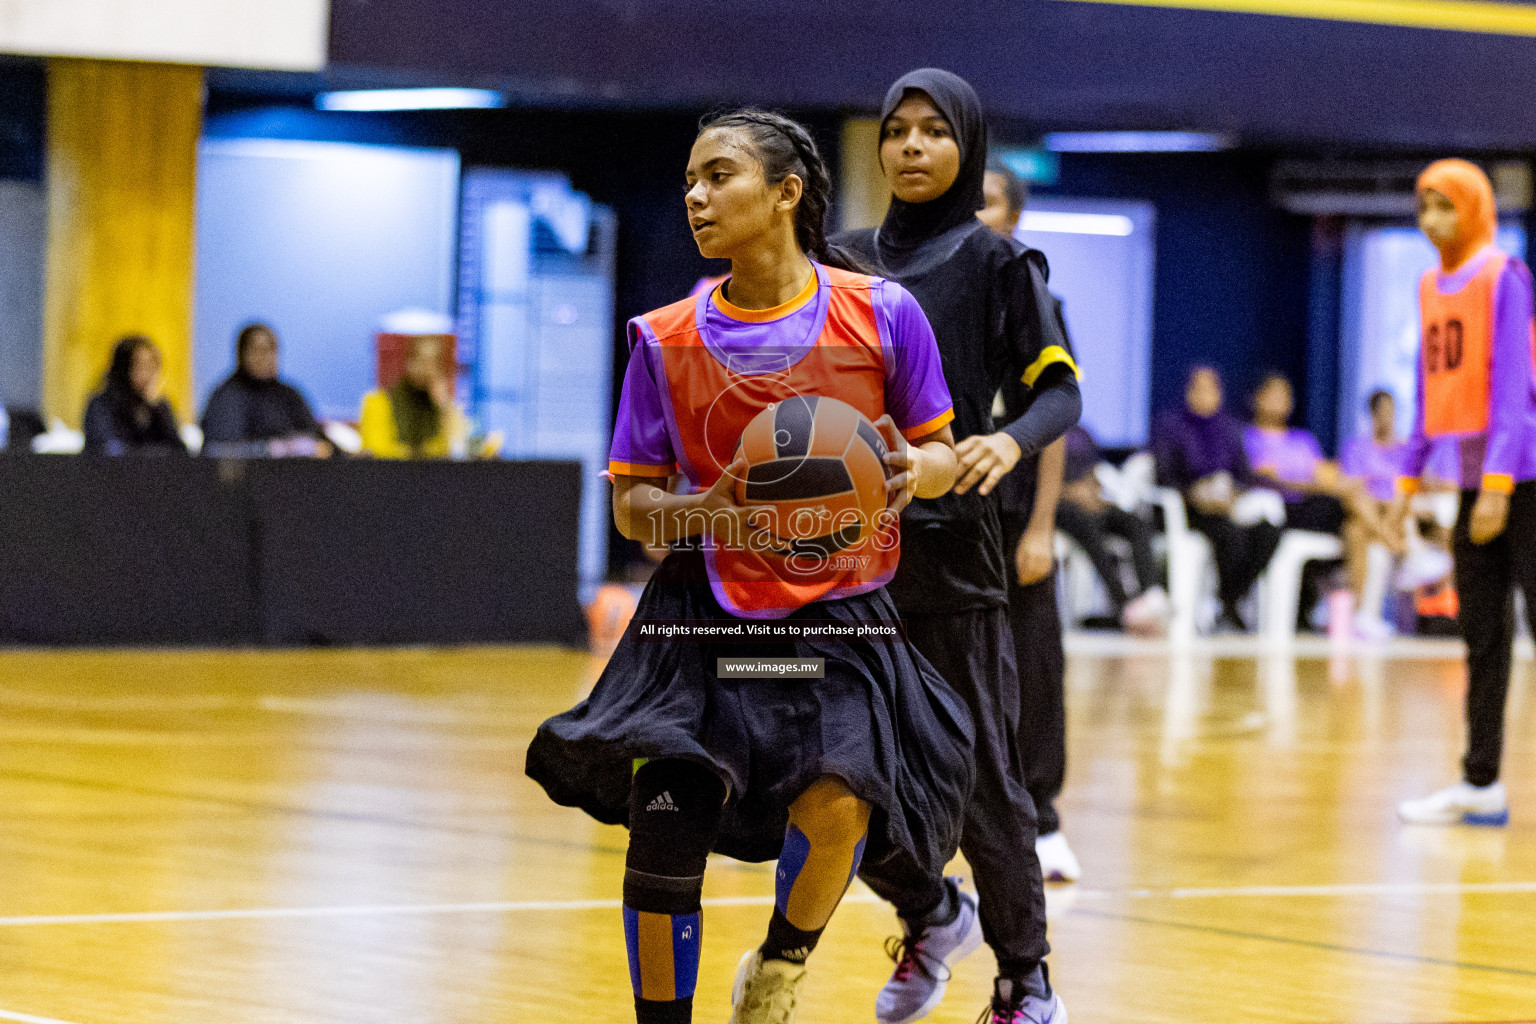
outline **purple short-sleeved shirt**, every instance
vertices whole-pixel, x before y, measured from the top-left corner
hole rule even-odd
[[[952,418],[952,407],[933,330],[917,301],[905,288],[889,280],[870,278],[870,291],[885,367],[885,406],[899,430],[910,439],[938,430]],[[625,373],[610,452],[610,471],[616,474],[665,476],[674,471],[681,444],[668,420],[663,390],[667,387],[659,345],[644,317],[630,321],[631,356]],[[808,297],[786,304],[786,311],[769,319],[742,320],[729,315],[711,294],[698,296],[697,324],[706,347],[713,357],[738,373],[771,372],[792,363],[812,347],[827,314],[829,284],[825,271],[817,265],[816,289]]]
[[[1318,466],[1324,461],[1325,457],[1317,440],[1310,432],[1299,428],[1289,428],[1280,432],[1266,430],[1251,425],[1244,431],[1244,446],[1253,471],[1272,473],[1284,483],[1307,484],[1314,480]],[[1302,494],[1282,487],[1282,493],[1287,500],[1298,500]]]
[[[1400,474],[1407,446],[1404,441],[1395,439],[1386,445],[1379,444],[1370,434],[1350,438],[1341,449],[1341,468],[1346,475],[1363,480],[1368,493],[1377,500],[1388,501],[1393,498],[1396,478]]]

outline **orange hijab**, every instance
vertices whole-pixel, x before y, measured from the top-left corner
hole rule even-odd
[[[1451,272],[1462,266],[1479,251],[1494,242],[1497,226],[1497,211],[1491,182],[1485,173],[1473,163],[1459,159],[1443,159],[1430,164],[1418,177],[1416,189],[1419,193],[1429,188],[1449,199],[1457,211],[1458,234],[1456,238],[1440,250],[1443,271]]]

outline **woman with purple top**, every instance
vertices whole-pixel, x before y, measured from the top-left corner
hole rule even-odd
[[[1405,442],[1396,435],[1394,424],[1396,412],[1395,399],[1388,390],[1376,390],[1369,396],[1367,405],[1370,415],[1371,431],[1348,439],[1341,448],[1340,465],[1345,474],[1360,481],[1367,495],[1377,503],[1390,504],[1395,492],[1395,481],[1400,473],[1406,448]]]
[[[1358,482],[1357,506],[1366,514],[1351,517],[1345,528],[1346,559],[1352,590],[1358,601],[1365,589],[1367,574],[1367,552],[1371,543],[1381,543],[1394,553],[1401,553],[1404,535],[1394,531],[1390,515],[1390,504],[1405,453],[1406,443],[1395,434],[1395,400],[1389,391],[1377,390],[1367,399],[1371,422],[1371,433],[1349,438],[1341,448],[1340,468],[1347,477]]]
[[[1364,483],[1327,458],[1315,436],[1305,429],[1288,426],[1295,400],[1289,379],[1273,372],[1265,377],[1254,396],[1255,423],[1245,431],[1245,446],[1255,473],[1273,485],[1285,500],[1286,527],[1338,535],[1343,539],[1353,592],[1358,602],[1365,589],[1370,544],[1379,542],[1398,555],[1404,548],[1401,528],[1394,534],[1385,509],[1367,495]],[[1304,617],[1319,597],[1320,573],[1328,563],[1310,562],[1304,571],[1301,613]],[[1391,437],[1390,411],[1386,420],[1387,438]]]
[[[1198,366],[1189,374],[1184,407],[1161,414],[1153,430],[1153,449],[1159,485],[1179,489],[1186,503],[1189,525],[1209,537],[1220,578],[1219,589],[1224,625],[1246,630],[1237,607],[1267,565],[1280,541],[1281,528],[1266,522],[1240,526],[1229,517],[1238,496],[1256,484],[1244,446],[1242,423],[1224,412],[1221,376],[1210,366]]]
[[[1286,376],[1271,372],[1264,377],[1253,395],[1254,421],[1244,432],[1244,447],[1253,471],[1263,484],[1279,492],[1285,502],[1287,528],[1335,534],[1341,533],[1345,518],[1344,500],[1349,489],[1341,479],[1337,466],[1327,459],[1316,437],[1310,431],[1288,424],[1294,408],[1294,391]]]
[[[1435,441],[1454,441],[1460,454],[1461,504],[1452,539],[1461,631],[1467,643],[1469,680],[1466,702],[1468,740],[1462,782],[1425,797],[1400,803],[1399,816],[1408,823],[1504,825],[1508,820],[1507,797],[1499,780],[1505,710],[1512,659],[1511,589],[1518,584],[1527,595],[1527,614],[1536,622],[1536,509],[1536,403],[1533,399],[1533,285],[1527,266],[1495,249],[1496,209],[1490,181],[1477,166],[1462,160],[1441,160],[1429,166],[1418,180],[1419,226],[1440,253],[1440,267],[1425,273],[1419,288],[1422,329],[1414,427],[1406,448],[1394,512],[1401,522]]]

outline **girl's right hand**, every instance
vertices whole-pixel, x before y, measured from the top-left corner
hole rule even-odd
[[[738,458],[727,466],[712,486],[697,495],[696,508],[707,516],[705,532],[725,547],[759,549],[763,536],[762,521],[767,511],[757,506],[737,504],[735,487],[738,480],[744,480],[750,466],[744,458]]]

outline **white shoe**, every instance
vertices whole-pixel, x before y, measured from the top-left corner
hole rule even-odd
[[[749,950],[741,959],[732,991],[733,1012],[729,1024],[793,1024],[798,996],[798,989],[807,974],[806,966],[781,960],[764,960],[759,950]]]
[[[1171,607],[1167,594],[1161,586],[1153,586],[1126,605],[1122,612],[1122,623],[1127,632],[1147,636],[1159,636],[1165,632],[1171,612]]]
[[[1396,582],[1397,590],[1412,591],[1420,587],[1440,582],[1450,574],[1453,568],[1452,555],[1441,549],[1425,545],[1416,548],[1407,555],[1398,571]]]
[[[1355,613],[1353,620],[1353,627],[1356,637],[1369,642],[1381,642],[1390,639],[1395,633],[1394,627],[1379,615],[1372,614],[1363,610]]]
[[[955,964],[979,948],[984,939],[976,897],[960,889],[956,878],[945,878],[945,884],[955,895],[957,909],[955,917],[948,924],[930,926],[914,934],[903,921],[904,935],[887,939],[886,951],[896,963],[893,973],[876,998],[876,1024],[913,1024],[925,1017],[942,1001]]]
[[[1398,807],[1398,815],[1403,822],[1411,824],[1438,825],[1466,824],[1470,825],[1503,826],[1508,824],[1509,818],[1505,788],[1500,781],[1486,787],[1476,787],[1462,782],[1422,798],[1401,802]]]
[[[1038,837],[1036,841],[1036,851],[1041,867],[1044,880],[1050,882],[1076,882],[1081,874],[1081,868],[1064,834],[1058,830],[1046,835]]]

